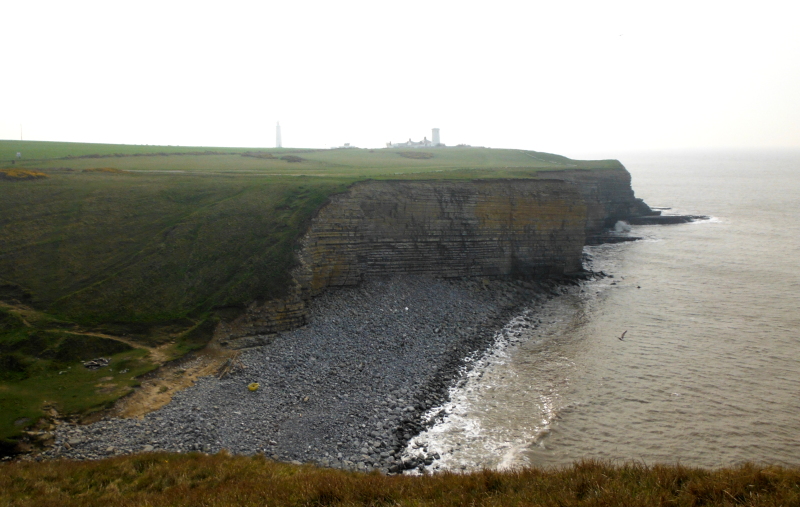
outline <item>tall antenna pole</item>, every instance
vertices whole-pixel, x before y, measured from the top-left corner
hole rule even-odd
[[[23,138],[23,133],[22,124],[20,124],[20,139],[22,142]]]

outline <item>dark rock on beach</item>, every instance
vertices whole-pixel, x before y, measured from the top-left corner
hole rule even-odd
[[[707,220],[709,216],[691,215],[653,215],[651,216],[638,216],[626,218],[631,225],[667,225],[687,223],[700,220]]]

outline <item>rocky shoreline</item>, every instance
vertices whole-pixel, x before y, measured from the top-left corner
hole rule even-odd
[[[431,464],[438,456],[421,449],[411,459],[403,454],[409,440],[437,418],[429,411],[443,404],[453,383],[468,365],[470,356],[487,349],[511,316],[557,294],[553,285],[491,280],[449,281],[416,276],[366,282],[355,288],[330,290],[312,301],[308,326],[255,341],[267,344],[241,351],[240,362],[225,378],[204,377],[191,387],[177,394],[170,404],[140,419],[107,419],[85,426],[62,424],[57,427],[54,446],[41,454],[41,458],[96,459],[138,452],[158,451],[215,453],[224,449],[235,454],[262,454],[277,460],[359,470],[379,469],[390,474]],[[254,392],[247,388],[252,382],[260,385]],[[538,326],[534,318],[528,325]]]

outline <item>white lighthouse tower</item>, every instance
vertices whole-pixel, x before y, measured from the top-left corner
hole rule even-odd
[[[276,128],[276,148],[281,148],[282,146],[281,133],[281,128],[279,123],[278,121]]]
[[[432,131],[432,146],[437,147],[440,143],[440,139],[439,128],[433,128]]]

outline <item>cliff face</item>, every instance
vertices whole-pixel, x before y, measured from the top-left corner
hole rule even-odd
[[[452,181],[368,181],[355,184],[347,192],[334,196],[320,209],[303,238],[298,256],[300,264],[293,272],[294,286],[286,299],[253,305],[238,320],[219,326],[218,337],[226,339],[275,332],[299,326],[305,323],[305,301],[328,287],[355,285],[363,279],[405,273],[428,274],[444,277],[517,277],[533,279],[556,277],[580,271],[583,245],[618,220],[650,213],[649,207],[634,197],[629,173],[622,169],[553,171],[539,174],[539,179]]]
[[[586,207],[575,187],[556,180],[519,180],[489,181],[374,181],[355,185],[347,193],[336,196],[318,214],[305,237],[300,255],[301,266],[294,275],[300,286],[314,294],[326,287],[352,285],[367,277],[382,276],[400,273],[426,273],[448,278],[457,277],[517,276],[531,278],[544,278],[581,270],[580,257],[583,244]]]
[[[602,233],[604,229],[611,227],[619,220],[623,220],[636,216],[645,216],[653,214],[652,210],[642,200],[635,197],[631,184],[631,174],[625,169],[621,167],[617,169],[589,170],[566,170],[539,172],[540,177],[556,178],[574,184],[587,205],[586,230],[587,242],[594,242],[594,238]]]
[[[355,184],[345,193],[334,196],[317,214],[304,237],[298,254],[300,264],[293,274],[295,284],[288,298],[252,305],[238,320],[220,325],[216,335],[223,341],[258,334],[266,334],[293,328],[305,323],[305,300],[328,287],[353,285],[366,278],[404,273],[430,274],[443,277],[500,277],[547,278],[580,271],[587,207],[576,186],[560,180],[525,180],[431,181],[371,181]],[[255,344],[249,339],[240,346]]]

